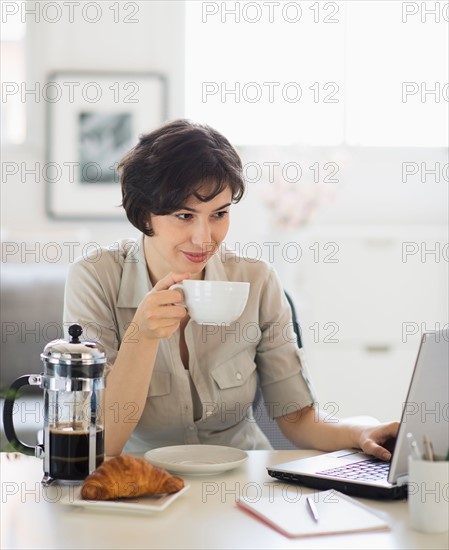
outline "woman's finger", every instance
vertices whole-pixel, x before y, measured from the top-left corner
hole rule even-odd
[[[162,290],[167,290],[173,285],[181,282],[186,279],[190,279],[190,273],[174,273],[172,272],[167,275],[161,279],[154,285],[153,290],[159,291]]]

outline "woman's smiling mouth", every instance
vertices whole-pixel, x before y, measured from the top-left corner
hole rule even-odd
[[[190,261],[194,263],[202,263],[206,262],[209,256],[209,253],[207,252],[194,253],[190,252],[181,251],[184,256]]]

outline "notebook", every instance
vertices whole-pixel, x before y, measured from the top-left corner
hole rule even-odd
[[[390,463],[384,463],[354,449],[347,449],[267,467],[270,476],[289,482],[295,482],[322,490],[334,488],[344,493],[370,498],[403,498],[407,496],[408,450],[407,433],[411,432],[419,443],[425,434],[432,442],[436,454],[446,456],[449,446],[449,421],[448,414],[449,392],[449,329],[423,333],[406,401],[403,405],[403,411],[398,434]]]
[[[298,501],[287,500],[282,495],[252,499],[241,497],[237,503],[239,507],[251,513],[283,534],[288,537],[304,537],[330,535],[375,531],[384,531],[390,529],[388,523],[379,515],[366,506],[346,495],[334,490],[316,492],[310,496],[315,506],[319,520],[315,520],[310,512],[307,502],[307,495],[301,495]]]

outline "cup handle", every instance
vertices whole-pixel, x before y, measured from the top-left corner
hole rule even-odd
[[[183,290],[183,285],[179,283],[178,283],[169,287],[169,290],[180,289],[182,292]],[[179,303],[176,303],[176,305],[181,305],[179,306],[187,307],[187,306],[184,299],[183,302]],[[183,294],[184,296],[184,291]]]
[[[39,450],[41,446],[30,446],[20,441],[17,436],[13,423],[13,407],[19,389],[24,386],[29,385],[41,385],[41,375],[24,375],[15,380],[11,385],[6,394],[3,410],[3,419],[4,429],[6,437],[16,451],[27,455],[36,456],[40,454]]]

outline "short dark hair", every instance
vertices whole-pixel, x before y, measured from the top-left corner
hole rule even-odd
[[[204,202],[209,201],[229,187],[232,192],[232,202],[238,202],[243,196],[245,188],[242,172],[242,164],[239,155],[226,138],[217,131],[207,125],[197,124],[185,119],[179,119],[167,123],[150,133],[141,136],[138,143],[120,162],[119,169],[122,193],[122,204],[131,223],[146,235],[153,236],[154,234],[148,222],[149,214],[166,215],[181,209],[192,196]],[[199,193],[207,188],[207,195]]]

